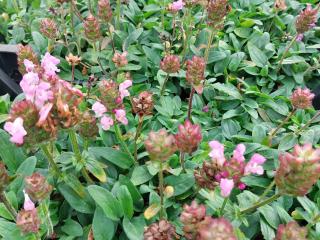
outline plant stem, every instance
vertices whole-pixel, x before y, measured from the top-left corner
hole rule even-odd
[[[220,217],[223,216],[224,209],[227,203],[229,198],[227,196],[224,200],[221,208],[219,214]]]
[[[195,90],[192,86],[189,98],[188,108],[188,112],[187,119],[191,121],[192,106],[193,96],[195,92]]]
[[[82,164],[81,172],[84,178],[86,179],[87,183],[92,184],[94,183],[92,179],[90,177],[85,167],[85,163],[82,158],[79,146],[77,140],[75,130],[71,128],[69,131],[69,136],[73,151],[75,155],[76,159],[78,163]]]
[[[167,73],[166,77],[163,84],[160,92],[160,96],[163,96],[165,89],[166,84],[169,78],[169,74]]]
[[[119,31],[120,29],[120,23],[121,7],[121,0],[117,0],[116,11],[115,9],[116,15],[116,27]]]
[[[91,0],[88,0],[88,8],[90,13],[94,13],[93,12],[92,9],[93,11],[92,7]]]
[[[74,84],[75,74],[75,66],[76,65],[72,64],[72,84]]]
[[[318,111],[301,129],[298,130],[296,134],[298,134],[306,129],[309,125],[313,123],[314,120],[320,116],[320,111]]]
[[[137,151],[137,141],[141,134],[142,127],[143,123],[143,116],[140,117],[139,115],[139,121],[138,126],[136,132],[134,144],[134,156],[135,162],[139,163],[138,162]]]
[[[240,211],[241,216],[242,214],[246,214],[251,212],[257,209],[258,208],[268,204],[274,201],[280,197],[282,195],[279,193],[272,196],[273,197],[268,198],[265,200],[261,202],[259,202],[248,208]]]
[[[208,60],[209,55],[211,46],[213,41],[214,35],[214,31],[212,28],[210,31],[209,40],[208,38],[207,48],[206,48],[204,56],[205,62],[209,61]]]
[[[89,140],[86,136],[83,140],[83,146],[84,150],[86,150],[87,152],[89,145]]]
[[[272,140],[273,138],[276,134],[283,126],[285,124],[286,124],[295,113],[297,109],[294,108],[290,113],[277,127],[274,131],[272,131],[271,135],[269,137],[269,146],[271,146]]]
[[[284,53],[283,53],[278,65],[277,72],[279,72],[281,68],[283,62],[289,51],[294,43],[295,43],[298,36],[298,34],[296,34],[294,38],[291,41],[285,50]]]
[[[170,48],[172,48],[172,44],[173,45],[176,33],[176,15],[174,12],[172,27],[172,35],[170,44]]]
[[[41,149],[47,158],[47,159],[49,163],[49,164],[53,170],[53,171],[55,175],[59,175],[59,168],[55,161],[54,160],[52,154],[49,150],[47,145],[43,145],[42,144]]]
[[[190,18],[191,13],[190,15],[190,9],[188,8],[186,8],[186,11],[185,16],[183,22],[185,22],[187,27],[186,27],[187,29],[185,33],[185,37],[183,45],[183,49],[181,54],[182,58],[182,60],[183,62],[186,56],[187,52],[187,51],[189,44],[188,45],[189,41],[189,38],[191,25],[190,20],[191,16]]]
[[[135,160],[135,159],[129,149],[126,143],[124,142],[123,137],[121,133],[121,131],[118,125],[115,117],[113,113],[113,117],[114,127],[115,133],[118,140],[119,141],[122,148],[129,156],[134,162],[136,165],[137,163]]]
[[[313,218],[312,222],[309,222],[306,227],[309,229],[314,225],[318,223],[320,220],[320,214],[318,214]]]
[[[74,37],[76,34],[75,35],[74,20],[74,15],[73,4],[70,4],[70,15],[71,25],[71,29]]]
[[[47,236],[50,237],[54,233],[53,226],[50,215],[49,206],[49,199],[47,200],[41,201],[41,203],[39,204],[42,211],[45,217],[46,223],[48,230]],[[46,203],[48,200],[48,204]]]
[[[98,53],[96,43],[95,42],[93,43],[92,44],[94,51],[95,55],[97,55],[97,60],[98,64],[100,67],[104,75],[107,75],[107,73],[103,67],[102,62],[101,64],[100,57],[96,54]]]
[[[15,209],[7,198],[5,192],[3,191],[1,192],[0,193],[0,202],[2,202],[3,203],[10,214],[13,220],[16,221],[17,213]]]
[[[261,202],[266,196],[268,194],[275,184],[275,183],[274,179],[265,190],[261,196],[259,197],[258,202]]]
[[[163,219],[164,215],[164,196],[163,198],[164,191],[163,170],[163,163],[160,159],[159,174],[159,185],[160,201],[160,219]]]
[[[110,24],[106,27],[108,27],[108,31],[110,35],[111,43],[113,51],[114,54],[115,52],[115,46],[113,38],[113,35],[111,29],[111,24]]]
[[[180,152],[180,161],[183,172],[186,172],[185,165],[185,153],[184,152]]]

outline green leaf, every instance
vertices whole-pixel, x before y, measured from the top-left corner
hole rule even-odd
[[[298,143],[298,139],[297,136],[292,133],[286,135],[281,138],[280,143],[278,149],[281,151],[285,151],[290,149],[295,145]]]
[[[165,178],[165,184],[167,185],[174,186],[175,191],[173,196],[177,196],[182,194],[184,193],[193,187],[195,183],[194,175],[192,174],[182,174],[178,176],[169,176]]]
[[[134,213],[133,206],[133,201],[130,193],[127,187],[127,186],[124,185],[119,187],[116,193],[117,199],[119,200],[120,204],[122,207],[124,215],[129,219],[131,219]]]
[[[38,32],[34,31],[33,33],[32,31],[32,37],[35,44],[39,49],[40,51],[41,52],[45,50],[46,50],[47,44],[47,40]]]
[[[98,158],[106,159],[106,160],[123,169],[128,169],[132,166],[133,162],[133,160],[125,153],[121,151],[108,147],[90,147],[89,150],[89,152],[93,154]]]
[[[77,222],[71,219],[67,219],[65,222],[65,223],[61,228],[62,231],[70,236],[79,237],[83,235],[83,230],[80,224]]]
[[[258,209],[258,210],[264,217],[269,224],[271,226],[275,229],[277,229],[277,228],[280,223],[279,217],[277,213],[274,208],[268,205],[266,205],[259,208]]]
[[[122,224],[123,226],[123,228],[127,236],[130,240],[134,240],[143,239],[143,236],[145,224],[143,217],[139,217],[135,218],[132,220],[131,221],[125,217]]]
[[[283,65],[287,65],[294,64],[298,63],[305,62],[305,59],[303,57],[297,56],[292,56],[283,60]]]
[[[263,236],[265,240],[273,240],[275,237],[275,233],[272,227],[267,223],[265,219],[261,218],[260,217],[260,221],[261,231]]]
[[[132,183],[137,186],[138,185],[140,185],[148,181],[153,177],[149,172],[147,168],[148,167],[144,165],[142,166],[136,166],[133,171],[131,178]]]
[[[268,59],[266,55],[257,47],[252,43],[251,42],[247,42],[249,43],[247,44],[250,57],[253,62],[259,67],[263,67],[268,64]]]
[[[228,139],[231,139],[235,134],[236,136],[241,129],[241,128],[238,122],[235,121],[230,119],[226,119],[228,120],[223,120],[221,124],[222,132],[224,136]]]
[[[236,99],[242,100],[243,97],[242,96],[239,92],[239,90],[233,85],[228,83],[224,84],[220,83],[216,83],[212,85],[213,87],[214,88]]]
[[[221,51],[214,51],[210,50],[209,54],[208,61],[207,63],[209,64],[211,63],[220,61],[226,58],[227,56],[227,54],[225,52]]]
[[[105,182],[107,181],[107,177],[104,169],[105,165],[104,165],[95,159],[94,156],[90,156],[90,154],[87,155],[85,151],[82,154],[84,157],[86,164],[86,169],[98,179],[99,179],[99,181],[104,183]]]
[[[129,178],[123,175],[121,175],[120,174],[119,179],[120,184],[127,186],[128,189],[132,198],[134,206],[134,209],[138,211],[142,210],[143,206],[144,206],[144,202],[142,197],[139,191],[136,187],[130,180]]]
[[[112,240],[115,234],[116,229],[116,225],[115,224],[111,219],[107,218],[103,211],[100,207],[97,207],[95,212],[94,214],[92,227],[93,231],[94,239],[97,240]]]
[[[94,185],[92,185],[88,187],[89,194],[91,195],[91,196],[95,201],[97,205],[101,207],[106,216],[112,220],[116,221],[120,219],[119,218],[123,216],[123,212],[121,206],[119,202],[109,191],[104,188]]]

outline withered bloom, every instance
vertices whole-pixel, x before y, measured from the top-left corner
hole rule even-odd
[[[34,65],[39,66],[39,62],[37,56],[31,47],[31,46],[28,45],[24,46],[20,44],[19,46],[18,44],[18,53],[17,51],[18,61],[19,71],[21,74],[25,74],[27,72],[24,64],[24,60],[26,59],[32,62]]]
[[[86,19],[84,23],[85,34],[88,40],[93,41],[97,41],[100,37],[100,25],[97,19],[91,14],[86,18]]]
[[[35,201],[40,201],[45,199],[51,194],[53,187],[47,182],[45,177],[38,173],[35,173],[30,176],[25,178],[25,190],[28,195]]]
[[[46,18],[42,20],[41,19],[40,26],[40,32],[48,38],[51,39],[56,39],[58,36],[58,29],[56,24],[54,20]]]
[[[169,240],[178,239],[175,228],[171,223],[165,220],[159,220],[161,221],[152,224],[145,229],[144,234],[144,240]]]
[[[22,233],[26,234],[29,233],[36,233],[39,231],[40,227],[40,219],[38,215],[37,210],[35,207],[34,209],[30,210],[22,210],[18,213],[16,222],[17,226],[21,229]]]
[[[277,232],[277,234],[275,240],[305,240],[309,239],[307,237],[308,232],[306,227],[300,227],[296,222],[292,221],[285,225],[283,224],[279,225]]]
[[[152,115],[154,106],[153,98],[153,94],[147,91],[144,91],[140,93],[138,97],[133,98],[132,101],[133,112],[141,117],[143,116]]]
[[[201,129],[199,125],[194,124],[194,125],[188,120],[187,119],[183,125],[179,125],[178,130],[179,130],[177,134],[175,136],[176,142],[178,149],[182,152],[191,154],[192,153],[197,150],[198,146],[202,139]]]

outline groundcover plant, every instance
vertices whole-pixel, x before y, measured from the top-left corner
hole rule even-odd
[[[29,239],[164,240],[176,239],[199,240],[244,240],[248,239],[287,240],[320,239],[320,157],[319,96],[319,68],[320,29],[317,25],[320,5],[317,0],[180,0],[176,1],[160,0],[0,0],[0,42],[8,44],[17,44],[17,60],[22,79],[20,83],[22,93],[13,100],[8,95],[0,97],[0,234],[3,240]]]

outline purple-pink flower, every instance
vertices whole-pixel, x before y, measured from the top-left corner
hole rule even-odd
[[[217,141],[211,141],[210,140],[209,145],[211,149],[211,153],[210,151],[209,155],[212,159],[214,161],[219,165],[217,166],[223,166],[224,162],[225,162],[224,149],[224,145]]]
[[[54,57],[49,53],[47,52],[43,58],[42,58],[41,62],[41,66],[44,70],[45,71],[45,75],[49,77],[53,77],[56,76],[56,72],[60,72],[60,71],[57,67],[57,66],[60,62],[60,60],[58,58]]]
[[[25,94],[26,99],[32,101],[33,103],[35,96],[37,87],[39,84],[40,80],[38,74],[33,72],[27,72],[23,77],[20,83],[20,85],[22,89]]]
[[[168,5],[170,6],[168,7],[170,11],[175,12],[173,13],[180,11],[178,10],[182,10],[185,4],[182,0],[179,0],[174,2]]]
[[[24,210],[29,211],[33,210],[34,208],[35,210],[35,205],[32,200],[31,200],[29,196],[25,191],[26,190],[23,190],[24,196],[24,204],[23,206]]]
[[[246,150],[246,148],[244,144],[238,144],[235,149],[233,153],[233,159],[234,159],[239,162],[239,163],[244,162],[245,158],[244,159],[244,154]]]
[[[36,88],[34,99],[34,102],[38,109],[41,109],[47,101],[52,100],[54,96],[53,97],[53,92],[51,91],[51,87],[50,83],[42,81],[41,81],[37,87]]]
[[[128,123],[128,119],[126,118],[126,114],[125,110],[121,109],[116,109],[115,112],[115,116],[118,121],[125,125],[129,124]]]
[[[128,96],[130,96],[130,94],[128,90],[126,89],[132,86],[132,81],[130,80],[125,80],[124,82],[119,84],[119,90],[121,99],[123,99]]]
[[[106,131],[110,129],[110,127],[114,124],[113,119],[107,116],[103,116],[100,121],[102,128],[102,129]]]
[[[95,113],[96,117],[102,117],[103,115],[107,110],[105,106],[99,102],[98,101],[94,103],[92,107],[92,109]]]
[[[24,62],[25,68],[27,72],[29,72],[33,71],[35,67],[34,63],[27,59],[25,59]]]
[[[222,178],[220,182],[221,194],[224,197],[228,197],[231,193],[232,190],[234,186],[234,181],[232,179]]]
[[[262,175],[264,171],[263,166],[262,166],[266,160],[266,158],[259,154],[254,154],[250,160],[247,164],[245,168],[245,175],[253,174]]]
[[[4,128],[11,136],[10,141],[13,143],[20,145],[22,145],[24,141],[24,136],[28,135],[27,134],[27,133],[23,126],[23,119],[20,117],[17,118],[13,121],[15,122],[6,122],[4,126]]]
[[[44,122],[45,122],[53,106],[53,104],[52,103],[48,103],[46,104],[40,109],[39,113],[39,117],[38,124],[40,125]]]

